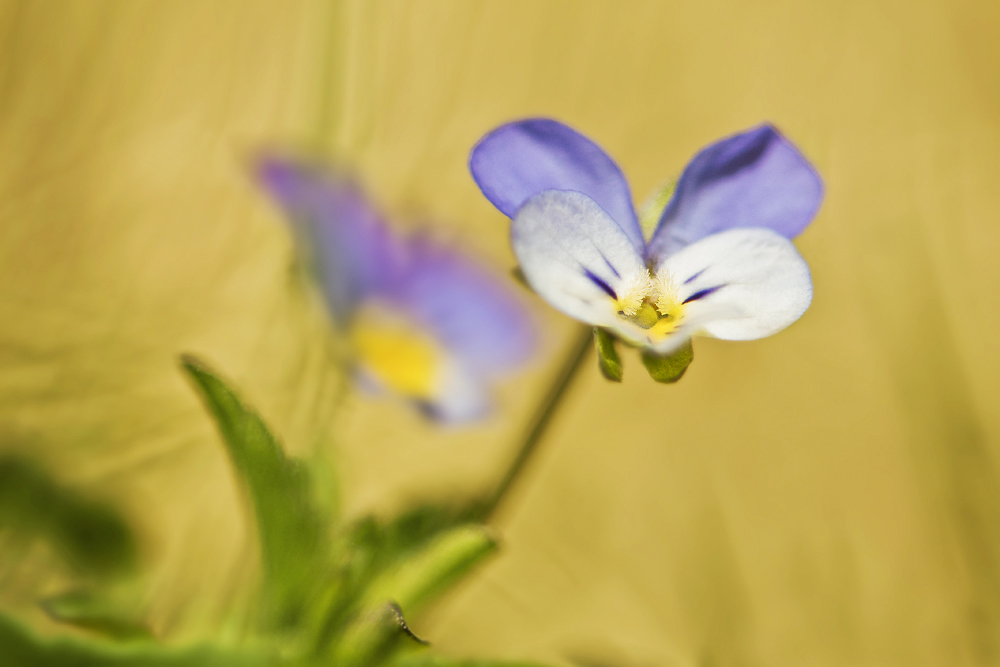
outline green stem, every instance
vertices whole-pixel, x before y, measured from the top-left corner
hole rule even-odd
[[[593,345],[593,329],[583,325],[577,335],[561,369],[541,406],[535,414],[526,431],[517,454],[511,463],[506,473],[482,507],[481,516],[485,521],[493,517],[504,499],[532,460],[548,427],[568,389]]]

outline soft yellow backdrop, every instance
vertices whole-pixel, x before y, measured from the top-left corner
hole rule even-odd
[[[497,419],[471,431],[436,432],[405,407],[349,396],[343,406],[320,310],[299,282],[281,219],[247,178],[246,159],[263,145],[315,147],[356,164],[388,211],[409,222],[428,220],[503,268],[512,266],[504,218],[481,197],[466,170],[466,153],[480,135],[505,120],[532,114],[559,117],[596,139],[620,162],[640,200],[705,143],[768,119],[780,126],[815,163],[828,185],[824,209],[798,244],[814,271],[815,302],[801,322],[774,338],[752,343],[696,342],[696,361],[678,386],[655,386],[630,356],[623,386],[607,384],[594,369],[574,388],[532,473],[499,520],[507,548],[477,579],[416,626],[443,652],[622,665],[973,665],[1000,663],[1000,480],[995,463],[1000,427],[1000,302],[1000,4],[938,0],[626,2],[541,1],[139,2],[0,2],[0,431],[4,447],[36,454],[68,482],[118,503],[144,535],[149,613],[160,633],[179,640],[206,632],[254,575],[238,492],[213,428],[176,366],[178,352],[196,351],[237,382],[294,451],[335,450],[343,478],[345,512],[390,511],[408,498],[480,489],[505,459],[571,332],[570,324],[534,299],[546,336],[538,367],[504,389]],[[53,585],[37,566],[3,572],[7,603],[30,615],[37,590]]]

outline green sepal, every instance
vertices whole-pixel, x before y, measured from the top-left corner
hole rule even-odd
[[[308,602],[323,592],[316,585],[326,572],[330,558],[329,547],[330,517],[314,502],[308,470],[298,461],[288,458],[259,415],[247,405],[206,365],[189,355],[182,358],[184,368],[194,381],[217,424],[236,470],[245,483],[254,506],[264,565],[264,585],[270,624],[289,627],[302,621],[301,615]]]
[[[87,590],[76,590],[47,598],[40,603],[43,609],[53,620],[111,638],[123,640],[151,639],[152,635],[147,627],[137,618],[138,614],[131,614],[126,610],[127,606],[110,597]]]
[[[651,378],[658,382],[665,383],[675,383],[682,377],[693,359],[693,347],[690,339],[680,348],[669,355],[657,355],[649,351],[643,351],[642,356],[642,361]]]
[[[677,179],[670,179],[659,186],[653,194],[642,206],[639,212],[639,222],[644,236],[647,240],[651,238],[666,207],[672,198],[677,186]]]
[[[15,538],[25,540],[40,538],[49,541],[60,555],[78,572],[86,575],[109,576],[122,574],[134,569],[137,559],[137,548],[130,527],[112,506],[86,498],[51,478],[48,473],[31,461],[9,454],[0,460],[0,529],[8,529]]]
[[[599,368],[606,379],[615,382],[621,382],[623,377],[623,368],[620,357],[615,346],[615,338],[606,330],[595,326],[594,331],[594,338],[598,359]]]

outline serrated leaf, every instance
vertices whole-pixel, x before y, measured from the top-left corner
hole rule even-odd
[[[126,522],[111,506],[88,499],[55,481],[41,468],[29,461],[15,456],[0,458],[0,527],[11,529],[12,533],[26,539],[43,538],[49,541],[60,555],[72,566],[83,574],[108,575],[124,573],[135,567],[137,551],[133,536]]]
[[[693,359],[693,346],[689,339],[681,348],[669,355],[657,355],[647,351],[642,352],[642,361],[649,374],[655,381],[663,383],[673,383],[678,381],[684,374]]]
[[[117,639],[149,639],[152,633],[137,618],[125,611],[125,607],[110,598],[90,591],[80,590],[65,593],[45,599],[40,605],[53,620]]]
[[[621,382],[623,377],[623,369],[620,357],[615,346],[615,340],[611,334],[604,329],[595,326],[594,331],[595,346],[597,351],[599,368],[606,379],[616,382]]]
[[[312,500],[308,471],[298,461],[288,458],[260,416],[242,401],[234,391],[203,363],[191,357],[184,357],[183,366],[195,382],[215,419],[235,468],[246,485],[254,507],[264,563],[265,589],[271,622],[287,627],[298,622],[308,600],[317,594],[317,580],[325,571],[330,559],[328,540],[330,519]]]
[[[118,643],[95,641],[72,637],[42,638],[11,617],[0,614],[0,663],[5,667],[260,667],[275,663],[265,651],[235,651],[209,646],[201,646],[177,649],[159,646],[149,643]]]

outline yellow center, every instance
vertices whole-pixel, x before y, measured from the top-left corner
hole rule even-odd
[[[618,316],[644,330],[651,342],[656,343],[663,340],[677,328],[683,318],[685,308],[678,295],[678,288],[669,272],[662,271],[654,277],[647,273],[625,282],[620,290],[621,294],[615,301],[615,308]]]
[[[351,330],[351,339],[360,362],[376,380],[392,391],[408,396],[425,399],[434,398],[442,356],[439,345],[410,322],[381,307],[366,307],[356,318]]]

